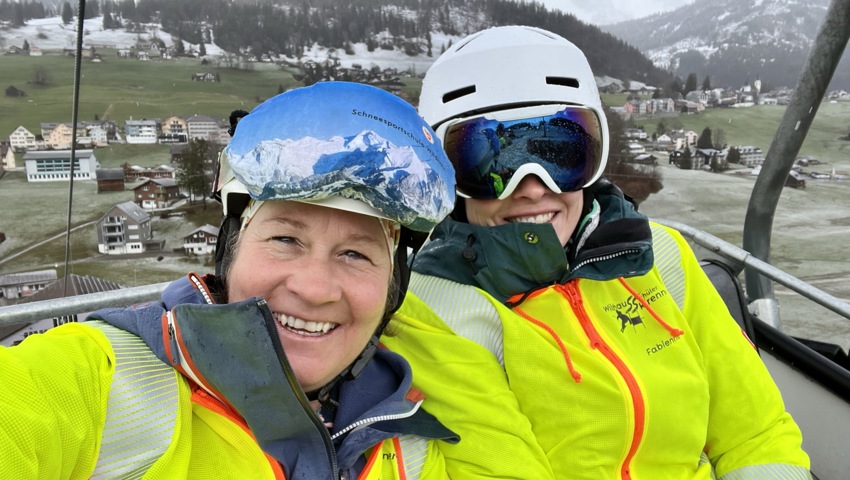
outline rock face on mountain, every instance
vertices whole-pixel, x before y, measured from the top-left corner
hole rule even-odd
[[[710,2],[697,2],[666,13],[601,27],[641,50],[658,66],[672,71],[682,79],[695,72],[700,78],[709,75],[714,86],[739,86],[759,78],[765,85],[795,87],[800,72],[810,51],[829,4],[828,0],[799,1],[795,0],[718,0]],[[844,56],[833,78],[832,88],[850,88],[850,50]]]

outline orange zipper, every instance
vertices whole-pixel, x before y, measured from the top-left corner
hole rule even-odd
[[[642,440],[645,424],[645,405],[642,393],[634,376],[625,363],[604,341],[594,326],[584,307],[582,298],[578,288],[579,279],[575,279],[564,285],[556,285],[556,289],[560,291],[568,300],[580,323],[591,343],[591,347],[599,351],[617,370],[627,385],[633,402],[635,425],[629,449],[620,468],[620,475],[623,480],[631,480],[630,465]]]

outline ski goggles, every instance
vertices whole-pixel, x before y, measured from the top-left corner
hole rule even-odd
[[[465,198],[482,199],[504,199],[510,195],[525,176],[532,174],[538,176],[545,185],[556,193],[581,190],[597,177],[602,163],[602,130],[599,118],[593,109],[583,107],[559,104],[527,107],[472,116],[446,122],[436,129],[437,136],[442,139],[444,149],[455,170],[458,195]]]

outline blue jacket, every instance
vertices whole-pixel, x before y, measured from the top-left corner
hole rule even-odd
[[[429,439],[440,439],[455,443],[459,438],[407,397],[411,390],[412,374],[407,362],[396,354],[381,348],[356,379],[341,382],[334,394],[338,406],[335,411],[321,411],[326,420],[334,422],[329,432],[310,406],[289,365],[275,332],[274,320],[264,300],[257,298],[233,304],[214,304],[204,281],[214,280],[210,275],[203,279],[191,274],[167,286],[160,302],[96,311],[89,318],[99,319],[141,338],[159,359],[179,370],[236,411],[245,421],[262,448],[284,466],[288,478],[338,478],[338,472],[348,472],[352,479],[362,470],[366,460],[363,454],[381,441],[402,435],[413,435]]]

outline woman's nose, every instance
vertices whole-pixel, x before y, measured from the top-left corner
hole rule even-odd
[[[540,178],[535,175],[531,174],[522,179],[519,184],[510,196],[516,198],[521,197],[536,200],[541,198],[551,191],[542,181]]]
[[[339,301],[342,297],[342,289],[340,285],[340,281],[334,273],[329,261],[314,259],[310,259],[300,263],[294,272],[288,276],[285,285],[287,289],[301,298],[307,303],[318,305]]]

